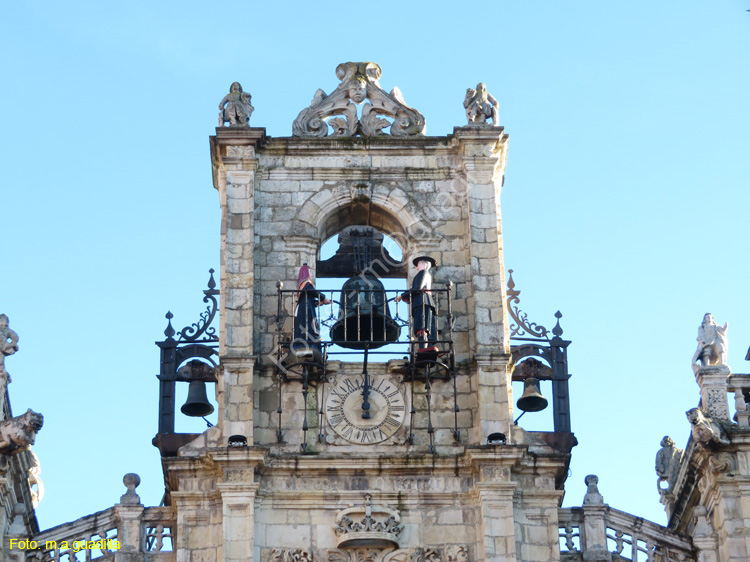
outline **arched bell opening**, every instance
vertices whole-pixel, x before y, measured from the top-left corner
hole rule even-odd
[[[399,306],[394,298],[406,289],[407,267],[403,260],[404,251],[395,239],[368,225],[350,225],[321,244],[320,257],[316,264],[317,278],[317,287],[325,290],[333,304],[326,313],[321,313],[321,337],[333,343],[328,352],[332,354],[379,350],[369,360],[380,361],[403,356],[404,350],[394,348],[391,343],[407,341],[408,309],[403,305]]]

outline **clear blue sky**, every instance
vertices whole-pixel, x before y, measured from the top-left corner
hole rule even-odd
[[[750,0],[584,1],[501,1],[476,4],[440,2],[323,3],[225,3],[211,7],[202,2],[6,1],[0,16],[0,58],[4,79],[0,94],[0,222],[4,240],[0,257],[0,307],[20,336],[20,352],[7,360],[12,405],[17,415],[30,407],[46,416],[36,447],[48,493],[37,512],[43,529],[109,507],[123,494],[122,474],[140,473],[143,503],[157,505],[163,489],[158,451],[149,444],[156,431],[158,351],[152,342],[163,337],[165,311],[172,310],[177,328],[197,320],[209,267],[219,267],[219,200],[212,186],[208,139],[216,124],[218,103],[236,79],[253,95],[252,126],[264,126],[271,136],[290,136],[292,122],[320,87],[329,92],[338,84],[333,70],[339,62],[371,60],[381,64],[383,88],[399,87],[408,103],[425,114],[429,135],[444,135],[465,122],[462,103],[466,88],[483,81],[500,103],[500,119],[511,139],[503,200],[506,268],[513,268],[523,307],[533,320],[551,327],[559,308],[570,346],[572,425],[580,444],[574,451],[565,504],[581,504],[585,474],[596,473],[607,504],[664,523],[652,466],[662,435],[669,434],[683,447],[690,431],[683,412],[697,404],[699,392],[689,365],[698,325],[705,311],[730,324],[729,361],[734,372],[749,371],[743,358],[750,341],[746,215],[750,208],[749,108]],[[542,414],[521,420],[527,428],[546,422]]]

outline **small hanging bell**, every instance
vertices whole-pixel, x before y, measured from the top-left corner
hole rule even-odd
[[[548,403],[547,399],[541,394],[539,387],[539,380],[533,377],[529,377],[524,380],[524,392],[517,402],[517,407],[524,412],[537,412],[543,410],[547,407]]]
[[[214,409],[213,405],[208,401],[205,381],[190,381],[187,399],[185,403],[181,408],[181,412],[187,416],[196,417],[202,417],[213,413]]]

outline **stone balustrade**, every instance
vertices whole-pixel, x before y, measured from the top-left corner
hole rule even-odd
[[[734,393],[736,414],[734,416],[734,421],[742,428],[750,428],[750,375],[746,374],[733,374],[727,378],[727,385],[728,391]]]
[[[696,558],[692,544],[689,538],[675,533],[662,526],[605,505],[582,506],[584,507],[560,508],[558,516],[559,520],[561,560],[569,562],[583,560],[630,560],[634,562],[694,562]],[[604,546],[597,538],[605,536]]]
[[[172,507],[152,507],[116,505],[110,508],[44,531],[33,537],[37,545],[36,558],[41,562],[93,562],[99,560],[112,560],[118,562],[125,554],[130,562],[135,558],[154,562],[174,562],[173,542],[175,525],[175,517]]]

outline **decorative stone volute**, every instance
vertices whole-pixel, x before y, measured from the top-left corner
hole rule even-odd
[[[341,548],[350,547],[369,547],[373,548],[394,547],[399,548],[398,538],[403,528],[400,524],[400,516],[397,510],[381,505],[373,505],[369,494],[365,494],[364,506],[351,506],[338,512],[336,516],[334,530],[337,537],[337,546]]]
[[[303,137],[323,137],[328,135],[330,126],[334,136],[351,137],[359,135],[366,136],[375,136],[384,135],[384,129],[390,127],[390,135],[399,137],[420,136],[424,134],[425,120],[422,114],[407,105],[399,89],[395,87],[388,93],[382,89],[378,81],[381,75],[381,67],[373,62],[347,62],[338,65],[335,72],[341,83],[329,96],[320,88],[315,94],[310,106],[302,111],[293,123],[293,135]],[[368,100],[361,108],[361,115],[358,116],[357,106]]]

